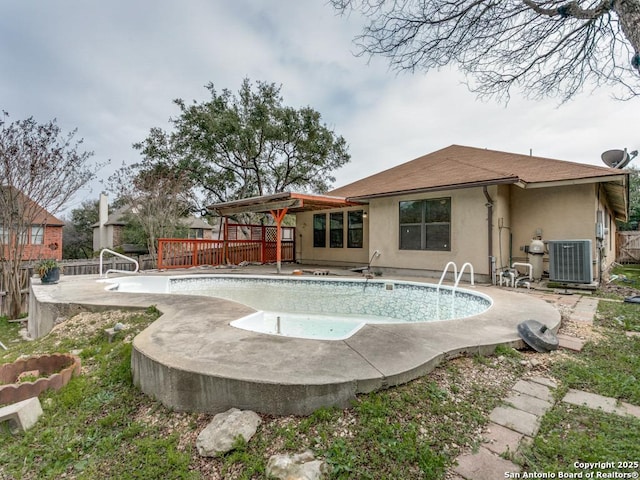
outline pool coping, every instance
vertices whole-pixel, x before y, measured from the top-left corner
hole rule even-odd
[[[162,313],[161,317],[134,338],[132,364],[134,382],[141,390],[174,410],[218,413],[233,407],[278,415],[292,414],[306,415],[321,407],[332,406],[347,407],[357,394],[401,384],[426,374],[443,361],[464,354],[491,354],[498,345],[523,346],[516,327],[523,320],[535,319],[556,332],[560,324],[560,313],[549,303],[529,295],[489,286],[464,287],[490,296],[494,303],[485,313],[463,319],[411,324],[368,324],[346,340],[314,340],[275,336],[234,328],[228,323],[256,311],[242,304],[222,299],[185,295],[108,292],[94,275],[62,277],[58,285],[31,285],[29,331],[33,338],[47,334],[56,322],[83,310],[98,311],[116,308],[143,309],[154,304]],[[430,279],[384,277],[389,280],[426,282]],[[193,271],[178,272],[157,273],[163,275],[195,274]]]

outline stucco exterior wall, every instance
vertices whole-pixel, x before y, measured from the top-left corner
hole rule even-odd
[[[493,255],[496,260],[495,266],[498,272],[510,267],[509,247],[511,239],[511,185],[498,185],[495,190],[495,195],[491,198],[494,202],[493,229]]]
[[[122,226],[118,225],[106,225],[104,228],[105,235],[103,239],[100,238],[100,229],[96,227],[93,230],[93,251],[99,251],[103,248],[107,248],[111,249],[115,246],[121,246],[121,236]]]
[[[592,240],[592,254],[593,276],[594,280],[598,278],[598,272],[597,263],[598,255],[595,231],[597,212],[599,203],[597,194],[598,186],[594,184],[581,184],[559,187],[531,189],[523,189],[516,186],[511,186],[511,216],[512,250],[513,261],[527,262],[528,258],[525,249],[534,237],[541,236],[543,241],[558,240]],[[549,271],[548,256],[545,253],[543,265],[545,271]]]
[[[418,194],[372,199],[369,206],[370,251],[379,250],[382,254],[372,262],[372,268],[380,268],[391,272],[421,274],[438,278],[449,261],[454,261],[459,268],[468,261],[472,264],[476,275],[489,275],[487,220],[487,200],[481,188],[471,188],[422,194]],[[451,246],[450,251],[399,250],[399,201],[444,198],[451,197]],[[492,187],[488,189],[489,196],[496,196],[498,188]]]
[[[344,241],[343,248],[331,248],[328,237],[329,227],[329,214],[333,212],[345,212],[362,210],[368,214],[368,209],[367,205],[342,209],[331,209],[312,212],[304,212],[296,214],[296,233],[298,237],[296,241],[296,261],[308,264],[343,266],[362,266],[367,265],[369,258],[369,243],[368,239],[369,223],[369,215],[363,221],[363,248],[347,248],[347,231],[348,227],[347,214],[344,215],[344,226],[343,235]],[[326,247],[313,247],[313,214],[327,214],[327,230]]]
[[[616,260],[616,250],[617,228],[615,217],[610,207],[606,202],[606,198],[604,190],[600,188],[596,200],[596,210],[602,212],[601,217],[604,229],[604,237],[600,242],[596,242],[598,247],[600,247],[599,254],[600,267],[602,272],[606,271]],[[596,221],[601,220],[596,217]]]
[[[524,250],[524,246],[528,246],[533,238],[539,234],[544,241],[552,240],[591,239],[595,244],[596,200],[596,188],[593,183],[560,187],[529,189],[523,189],[516,186],[511,186],[511,229],[513,237],[513,257],[519,261],[526,261],[527,255]]]
[[[492,202],[491,250],[497,272],[509,267],[512,262],[528,262],[527,249],[533,238],[540,236],[544,240],[592,240],[593,280],[600,277],[600,265],[603,272],[615,259],[615,244],[616,224],[604,191],[596,184],[578,184],[574,185],[524,189],[516,185],[498,185],[487,188],[488,199],[481,187],[371,199],[368,206],[345,209],[350,210],[363,209],[369,213],[364,223],[364,244],[362,249],[332,248],[320,248],[313,248],[313,212],[297,214],[297,260],[301,262],[334,265],[366,265],[376,250],[382,253],[370,263],[372,270],[398,274],[421,275],[438,278],[449,260],[455,262],[459,269],[466,261],[472,264],[478,280],[490,280],[488,221],[488,203]],[[451,198],[450,251],[400,250],[399,205],[401,201],[430,199]],[[607,233],[601,242],[596,237],[597,211],[602,211],[603,224]],[[548,255],[544,255],[543,270],[549,271]]]

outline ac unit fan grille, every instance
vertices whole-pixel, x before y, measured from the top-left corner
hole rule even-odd
[[[553,281],[573,283],[591,283],[593,279],[592,271],[591,246],[591,240],[568,240],[564,241],[548,241],[550,268],[550,274],[549,279]]]

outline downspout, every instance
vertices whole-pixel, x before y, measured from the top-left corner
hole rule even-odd
[[[488,192],[487,186],[483,186],[483,192],[487,201],[485,205],[487,208],[487,215],[488,247],[488,258],[489,274],[493,282],[494,278],[493,265],[493,224],[492,220],[493,216],[493,201]]]

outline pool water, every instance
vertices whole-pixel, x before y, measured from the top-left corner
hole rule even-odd
[[[232,322],[232,326],[263,333],[295,337],[328,340],[341,340],[351,336],[366,324],[375,323],[409,323],[439,321],[467,317],[485,312],[493,304],[489,296],[463,289],[438,288],[434,285],[416,282],[382,280],[297,278],[293,279],[280,276],[219,275],[215,274],[166,277],[134,277],[110,279],[115,285],[108,288],[124,292],[140,292],[211,296],[235,301],[257,309],[256,313]]]
[[[325,340],[343,340],[350,337],[367,324],[368,318],[345,315],[339,316],[333,316],[317,314],[307,314],[280,312],[260,311],[229,323],[232,326],[251,331],[274,335],[308,339]]]

